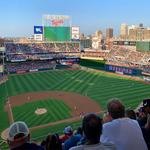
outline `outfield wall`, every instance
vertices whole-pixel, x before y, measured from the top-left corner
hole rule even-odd
[[[105,66],[105,70],[111,72],[124,75],[139,76],[143,75],[142,74],[142,71],[138,69],[129,68],[129,67],[118,66],[110,65],[106,64]]]
[[[45,71],[59,69],[59,70],[62,69],[67,69],[71,68],[69,65],[57,64],[56,67],[50,68],[37,69],[23,70],[11,72],[8,73],[11,74],[22,74],[36,72]]]
[[[41,71],[52,70],[54,68],[45,68],[43,69],[37,69],[23,70],[16,71],[12,72],[8,72],[11,74],[22,74],[32,72],[37,72]]]

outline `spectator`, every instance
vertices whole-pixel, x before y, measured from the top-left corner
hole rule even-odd
[[[10,147],[10,150],[45,150],[42,147],[32,143],[30,143],[30,135],[29,130],[27,126],[24,122],[19,121],[14,123],[10,126],[8,134],[8,139],[7,139],[9,147]]]
[[[136,113],[133,111],[135,110],[129,109],[127,111],[126,109],[125,116],[130,118],[131,119],[136,120]]]
[[[139,110],[139,115],[138,120],[140,127],[144,127],[147,121],[147,115],[150,114],[150,99],[144,99],[143,102],[143,108],[142,106]]]
[[[143,135],[147,145],[148,149],[149,150],[150,150],[150,115],[148,115],[147,123],[146,123],[145,127],[142,127],[142,129]]]
[[[150,98],[146,99],[144,99],[143,102],[143,106],[146,114],[150,114]]]
[[[46,140],[44,140],[41,144],[41,146],[45,147],[45,150],[62,150],[62,144],[60,138],[59,140],[59,135],[57,134],[51,134],[47,136]]]
[[[84,134],[85,134],[86,139],[87,137],[87,143],[86,141],[85,145],[82,145],[71,148],[70,150],[115,150],[115,146],[112,144],[106,144],[100,143],[100,136],[102,132],[102,121],[97,115],[93,114],[88,114],[88,115],[84,117],[82,125]]]
[[[67,140],[73,135],[73,131],[71,127],[72,126],[69,126],[65,128],[64,131],[64,135],[60,137],[60,138],[63,144],[66,140]]]
[[[82,128],[80,127],[79,126],[75,134],[70,137],[69,139],[64,142],[63,149],[66,150],[70,150],[68,149],[74,146],[77,146],[77,143],[81,140],[82,136]]]
[[[110,122],[104,124],[103,127],[103,131],[102,135],[100,139],[101,142],[110,142],[114,144],[117,148],[117,150],[147,150],[147,147],[143,137],[142,132],[138,123],[136,120],[133,120],[129,118],[125,118],[125,108],[123,104],[117,99],[116,100],[115,98],[108,102],[107,107],[109,115],[111,116],[113,120]]]

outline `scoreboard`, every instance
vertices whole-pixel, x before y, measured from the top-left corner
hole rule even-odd
[[[71,31],[70,27],[44,27],[44,36],[45,40],[50,41],[65,41],[63,42],[67,41],[70,41],[71,39]]]

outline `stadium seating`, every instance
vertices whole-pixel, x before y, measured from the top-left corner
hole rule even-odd
[[[110,52],[106,57],[108,58],[106,58],[107,60],[107,64],[115,65],[119,66],[123,66],[128,67],[141,69],[141,70],[145,71],[144,67],[145,68],[149,68],[150,62],[149,64],[150,53],[146,52],[139,52],[130,50],[124,47],[118,46],[113,46]],[[149,72],[149,69],[145,70],[148,72]]]
[[[80,50],[79,43],[29,43],[25,44],[17,43],[7,43],[6,46],[6,54],[30,54],[41,53],[58,52],[79,52]]]
[[[53,69],[56,65],[57,64],[53,61],[30,61],[28,62],[13,63],[8,63],[7,66],[7,71],[10,72],[27,71],[38,69]]]

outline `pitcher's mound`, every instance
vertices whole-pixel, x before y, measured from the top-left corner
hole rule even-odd
[[[37,110],[36,108],[35,114],[37,115],[41,115],[47,113],[47,109],[43,108],[38,108]]]

